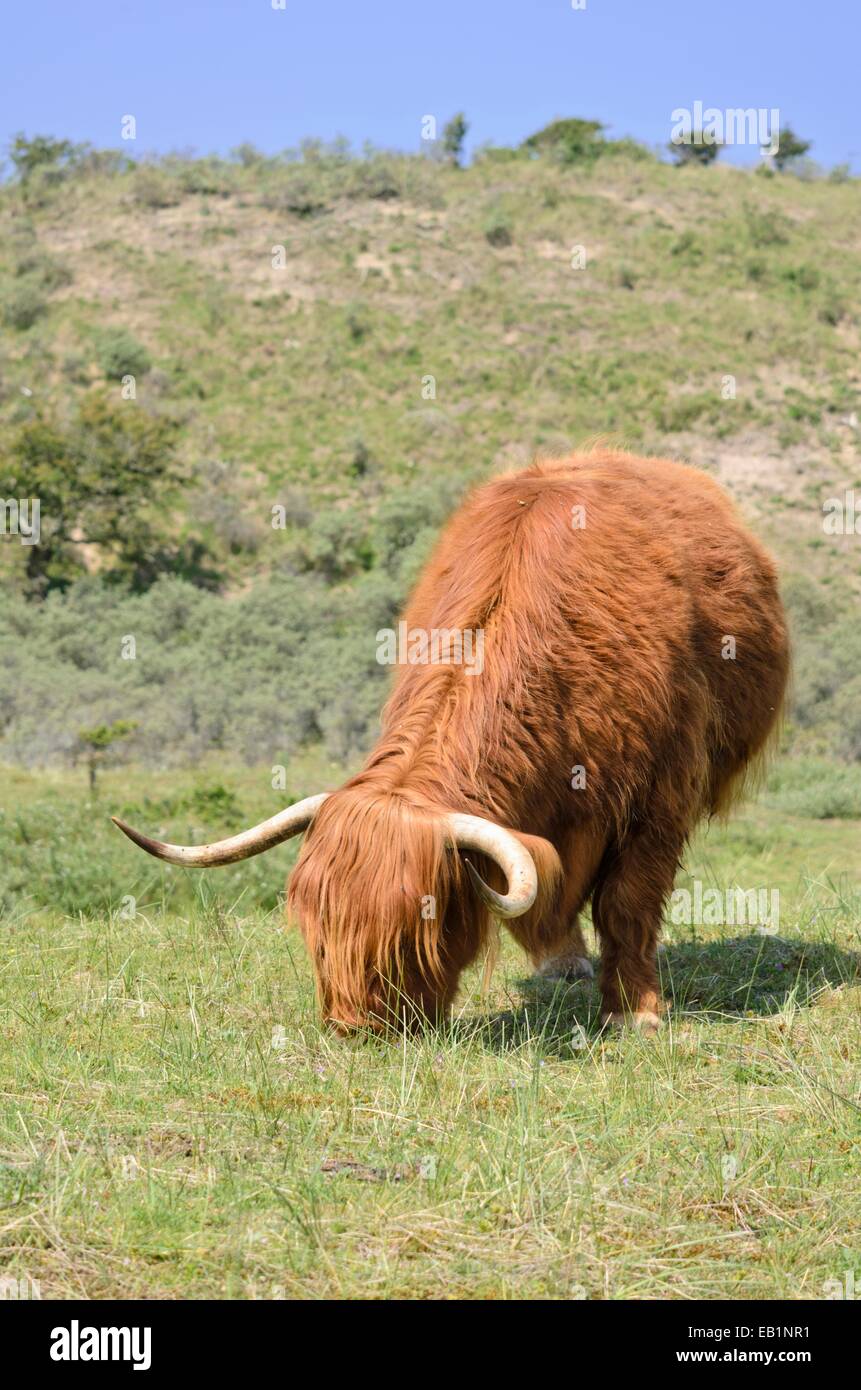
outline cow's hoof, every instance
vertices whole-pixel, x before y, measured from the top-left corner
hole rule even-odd
[[[536,977],[551,981],[563,981],[571,983],[577,980],[590,980],[594,978],[594,968],[587,957],[570,955],[553,957],[543,962],[536,971]]]
[[[654,1034],[660,1026],[660,1017],[650,1010],[633,1012],[610,1012],[602,1015],[602,1025],[604,1029],[616,1031],[623,1030],[635,1030],[647,1034]]]

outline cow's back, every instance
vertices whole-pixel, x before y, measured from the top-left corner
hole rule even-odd
[[[480,676],[453,668],[434,677],[413,667],[400,670],[390,708],[394,714],[435,683],[445,706],[445,736],[469,746],[474,761],[485,748],[489,777],[502,783],[515,777],[547,787],[548,777],[564,778],[571,763],[584,766],[587,784],[580,804],[589,815],[620,817],[648,792],[663,761],[691,780],[691,796],[717,803],[716,781],[731,779],[757,753],[776,717],[786,680],[787,636],[772,561],[742,524],[728,496],[706,473],[671,461],[599,450],[502,476],[477,489],[450,520],[404,615],[410,627],[477,629],[484,634],[484,669]]]

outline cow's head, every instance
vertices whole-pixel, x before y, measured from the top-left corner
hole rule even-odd
[[[343,1030],[410,1026],[421,1020],[441,1018],[453,996],[461,970],[477,953],[491,917],[511,919],[529,911],[536,899],[539,879],[531,852],[516,834],[482,817],[417,806],[401,795],[372,793],[365,786],[348,786],[339,792],[307,798],[259,825],[223,841],[196,847],[171,845],[146,837],[114,817],[116,825],[141,848],[166,862],[187,867],[212,867],[242,860],[307,831],[290,883],[287,907],[300,926],[314,965],[323,1017]],[[468,856],[470,851],[488,877],[497,878],[504,893],[491,887]]]

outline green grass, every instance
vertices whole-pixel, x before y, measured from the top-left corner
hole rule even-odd
[[[319,1027],[310,972],[300,938],[260,905],[270,889],[224,878],[162,871],[129,918],[115,895],[108,911],[81,891],[78,912],[7,891],[0,991],[0,1264],[40,1280],[43,1297],[780,1298],[822,1297],[822,1284],[861,1263],[859,1090],[861,873],[857,821],[804,820],[757,803],[697,838],[679,883],[779,887],[782,917],[776,938],[747,927],[668,927],[660,960],[669,1013],[658,1038],[599,1036],[595,990],[530,982],[523,958],[507,940],[489,987],[472,971],[449,1030],[393,1043],[338,1041]],[[107,773],[99,803],[91,806],[76,779],[16,777],[18,824],[35,853],[59,828],[41,819],[50,801],[77,856],[117,891],[135,894],[148,867],[104,824],[107,812],[148,785],[152,806],[169,801],[179,826],[190,812],[215,832],[262,797],[253,771],[224,777],[226,795],[194,792],[195,781],[124,773]],[[286,848],[257,861],[276,880],[294,853]],[[291,769],[302,789],[323,767]]]

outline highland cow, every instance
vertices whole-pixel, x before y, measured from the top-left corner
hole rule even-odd
[[[662,917],[687,840],[700,819],[728,811],[776,729],[789,667],[787,634],[772,561],[742,524],[725,493],[704,472],[673,462],[598,449],[497,478],[473,492],[447,525],[403,615],[409,632],[470,631],[484,634],[481,674],[452,661],[404,660],[384,711],[381,736],[361,771],[335,792],[308,798],[252,829],[216,844],[192,848],[160,844],[117,822],[137,844],[167,862],[203,866],[231,863],[307,831],[289,886],[288,911],[300,926],[314,965],[322,1014],[345,1031],[442,1019],[453,1001],[461,972],[479,955],[496,919],[503,920],[541,974],[569,978],[592,974],[578,916],[589,901],[599,945],[603,1019],[652,1029],[660,1014],[656,953]]]

